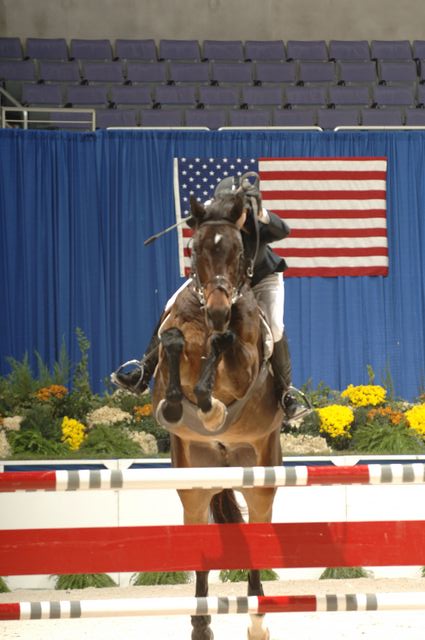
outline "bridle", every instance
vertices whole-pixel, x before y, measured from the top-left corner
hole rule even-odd
[[[234,285],[227,276],[220,274],[215,275],[205,283],[201,283],[197,267],[198,257],[197,253],[193,248],[192,250],[191,277],[195,294],[199,302],[202,307],[207,304],[208,296],[206,296],[206,289],[212,285],[209,295],[217,289],[223,291],[232,305],[241,297],[242,288],[248,274],[245,265],[245,259],[242,241],[239,253],[237,257],[237,281]],[[233,222],[226,220],[208,220],[201,223],[199,228],[208,225],[226,225],[240,232],[239,228]]]

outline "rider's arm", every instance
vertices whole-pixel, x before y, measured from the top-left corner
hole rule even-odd
[[[259,228],[261,241],[267,243],[286,238],[290,233],[290,228],[284,220],[277,215],[264,209],[261,210],[261,215],[257,215],[260,222]]]

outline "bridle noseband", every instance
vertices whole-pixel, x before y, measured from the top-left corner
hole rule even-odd
[[[233,284],[227,276],[220,274],[215,275],[205,283],[201,282],[197,268],[197,254],[195,250],[192,250],[191,276],[193,284],[193,288],[199,302],[202,307],[207,304],[206,290],[208,286],[212,285],[212,291],[219,289],[224,292],[232,306],[242,296],[241,290],[244,284],[246,276],[245,269],[245,263],[243,247],[241,241],[241,249],[237,258],[238,262],[237,276],[238,275],[237,283]],[[239,228],[232,222],[228,220],[208,220],[201,223],[199,227],[210,225],[227,225],[235,229],[240,233]]]

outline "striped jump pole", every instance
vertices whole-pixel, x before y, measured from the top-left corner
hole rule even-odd
[[[51,491],[155,489],[188,489],[217,487],[237,489],[241,488],[328,485],[425,484],[425,463],[395,464],[370,464],[351,466],[314,466],[298,465],[291,467],[278,466],[268,467],[188,468],[121,470],[64,470],[4,472],[0,473],[0,492],[29,491],[40,490]]]
[[[0,620],[31,620],[91,618],[96,617],[190,615],[290,613],[295,612],[344,612],[414,610],[425,610],[425,592],[395,593],[369,593],[312,595],[204,597],[200,598],[192,597],[112,599],[98,600],[92,599],[10,603],[0,604]]]

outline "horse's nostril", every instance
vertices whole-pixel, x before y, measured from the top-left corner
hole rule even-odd
[[[227,307],[207,307],[207,315],[208,319],[212,326],[215,331],[222,331],[226,328],[230,318],[230,308],[226,306]]]

